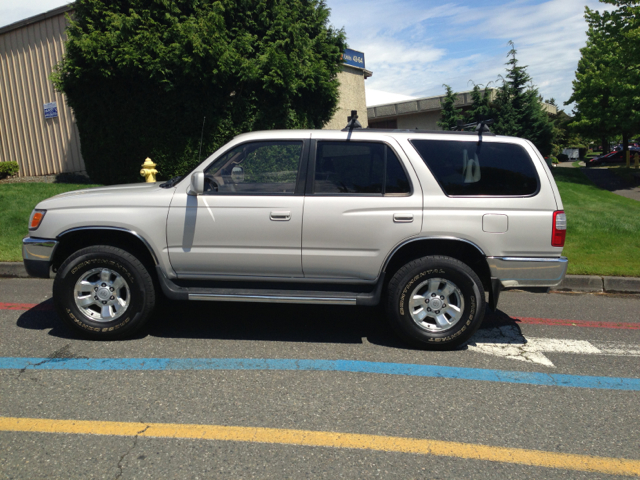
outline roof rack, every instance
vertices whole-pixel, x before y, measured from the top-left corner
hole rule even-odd
[[[358,120],[357,110],[352,110],[351,112],[351,116],[348,116],[348,122],[346,126],[342,131],[349,131],[349,132],[356,128],[358,129],[362,129],[362,126]]]
[[[451,129],[453,131],[464,131],[465,128],[475,127],[475,131],[480,135],[483,133],[491,133],[491,132],[488,126],[494,123],[494,119],[491,119],[481,116],[479,121],[465,124],[459,119],[456,126]]]

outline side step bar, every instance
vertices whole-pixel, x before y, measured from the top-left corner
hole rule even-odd
[[[230,302],[290,303],[295,304],[353,305],[366,306],[371,306],[379,304],[383,283],[382,276],[372,291],[361,293],[357,292],[298,290],[279,290],[264,288],[219,288],[181,287],[167,278],[161,268],[157,266],[158,279],[164,294],[169,298],[175,300],[223,301]],[[265,287],[270,285],[266,282]]]
[[[256,292],[251,294],[247,293],[225,293],[192,293],[188,294],[189,300],[202,300],[215,301],[238,302],[286,303],[303,304],[353,305],[357,305],[357,300],[356,296],[348,297],[328,296],[326,292],[290,292],[280,291],[282,292],[269,291],[269,293]],[[295,293],[300,295],[292,295]]]

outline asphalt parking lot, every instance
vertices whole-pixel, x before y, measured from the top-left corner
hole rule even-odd
[[[147,329],[132,340],[96,343],[79,339],[59,321],[50,304],[51,280],[0,278],[0,474],[2,478],[550,478],[613,478],[621,475],[640,476],[640,296],[624,295],[503,293],[499,311],[487,317],[482,329],[466,347],[452,352],[428,352],[408,349],[393,336],[378,308],[221,303],[175,303],[163,306],[154,316]]]

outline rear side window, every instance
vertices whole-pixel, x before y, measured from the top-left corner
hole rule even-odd
[[[444,191],[447,196],[530,196],[536,194],[539,188],[538,177],[531,158],[523,147],[513,144],[468,141],[411,140],[412,144],[418,152]]]
[[[410,194],[411,190],[408,178],[399,160],[391,148],[382,143],[366,142],[318,142],[313,189],[313,194],[355,194],[400,195]]]

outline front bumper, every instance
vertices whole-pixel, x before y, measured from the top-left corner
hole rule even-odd
[[[488,257],[487,259],[491,274],[492,281],[499,282],[502,288],[533,287],[553,287],[559,285],[565,277],[568,265],[568,261],[566,257],[545,258],[507,257]]]
[[[27,272],[30,276],[42,278],[49,278],[51,263],[58,241],[49,239],[27,237],[23,238],[22,251],[24,265]]]

